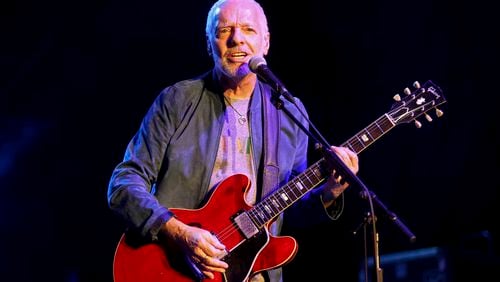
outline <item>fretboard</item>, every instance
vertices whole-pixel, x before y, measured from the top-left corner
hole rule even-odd
[[[258,228],[262,227],[277,216],[286,209],[315,187],[322,183],[331,172],[328,171],[325,159],[323,157],[303,172],[295,177],[289,182],[266,197],[247,212],[249,216]],[[396,126],[386,113],[340,146],[351,148],[350,149],[358,154],[365,149],[384,134]]]

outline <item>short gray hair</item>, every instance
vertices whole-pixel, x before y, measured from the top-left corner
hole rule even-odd
[[[214,22],[215,17],[219,11],[220,7],[225,3],[229,1],[235,1],[233,0],[217,0],[213,5],[209,11],[208,14],[207,18],[205,31],[207,36],[211,36],[215,28],[215,20]],[[259,3],[254,0],[241,0],[243,1],[254,2],[261,12],[265,22],[265,26],[266,32],[268,31],[268,27],[267,18],[264,11],[262,7]]]

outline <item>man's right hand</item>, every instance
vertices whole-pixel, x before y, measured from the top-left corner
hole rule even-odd
[[[186,256],[192,260],[203,274],[210,279],[214,278],[213,272],[224,272],[228,268],[228,264],[221,260],[227,253],[224,245],[210,232],[206,230],[185,224],[174,217],[172,217],[161,228],[160,232],[179,246],[184,251]]]

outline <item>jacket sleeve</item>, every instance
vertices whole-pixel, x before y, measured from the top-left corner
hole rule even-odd
[[[284,223],[291,227],[302,228],[338,219],[342,213],[344,204],[344,200],[342,195],[336,199],[333,205],[326,209],[321,198],[323,182],[322,184],[308,192],[300,199],[284,212]],[[297,149],[295,157],[294,165],[290,179],[296,176],[306,170],[308,162],[307,157],[308,153],[308,135],[300,129],[297,133]],[[297,99],[297,104],[303,113],[306,113],[306,117],[308,118],[304,105]],[[303,118],[301,122],[308,129],[306,118]]]
[[[153,195],[154,186],[161,166],[166,147],[175,127],[176,107],[169,100],[169,91],[175,91],[167,87],[154,101],[142,121],[139,129],[127,146],[123,160],[114,169],[109,182],[107,198],[110,209],[115,213],[131,228],[147,239],[155,240],[161,225],[174,215],[166,207],[162,206]]]

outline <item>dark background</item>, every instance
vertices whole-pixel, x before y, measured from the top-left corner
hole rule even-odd
[[[359,177],[418,237],[412,245],[398,228],[380,214],[377,224],[380,254],[440,247],[449,253],[446,270],[456,282],[469,275],[478,278],[498,275],[498,207],[499,132],[495,97],[498,92],[498,15],[487,1],[312,1],[261,1],[268,15],[271,34],[271,50],[266,61],[294,95],[302,99],[309,111],[311,120],[331,144],[339,145],[390,110],[393,95],[419,81],[431,80],[441,87],[447,103],[439,107],[445,115],[429,123],[422,117],[423,128],[417,129],[412,123],[399,125],[361,154]],[[0,57],[0,281],[111,281],[114,250],[123,229],[108,209],[106,199],[107,185],[112,169],[121,160],[125,147],[152,101],[163,87],[206,71],[213,65],[206,53],[204,30],[206,15],[213,1],[41,1],[19,0],[0,3]],[[351,232],[360,224],[367,205],[358,195],[358,187],[346,191],[346,211],[340,222],[292,232],[299,242],[299,253],[286,269],[287,281],[356,281],[364,250],[362,227],[355,236]],[[311,161],[320,158],[311,151]],[[368,248],[374,244],[368,237]]]

